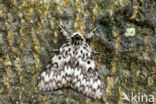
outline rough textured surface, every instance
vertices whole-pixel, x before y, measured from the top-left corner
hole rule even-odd
[[[120,104],[124,103],[129,104],[135,104],[135,102],[127,101],[123,101],[123,97],[126,96],[130,97],[132,92],[138,96],[143,94],[156,96],[156,18],[156,4],[155,0],[89,0],[24,0],[0,0],[0,104],[7,104],[11,103],[16,104],[35,104],[46,104],[50,103],[57,104],[61,104],[65,103],[72,104],[103,104],[102,100],[106,103],[107,104]],[[95,60],[98,65],[98,70],[100,73],[101,78],[104,84],[103,89],[103,98],[100,100],[94,100],[84,96],[71,89],[65,88],[57,91],[39,92],[37,85],[37,79],[40,73],[53,55],[53,50],[58,48],[63,44],[65,39],[61,34],[60,29],[57,25],[57,23],[62,24],[71,32],[79,31],[80,33],[84,34],[88,33],[97,26],[100,28],[94,33],[98,35],[93,39],[88,40],[90,46],[100,53],[94,55]],[[148,104],[148,102],[137,102],[143,104]],[[156,97],[155,98],[156,103]]]

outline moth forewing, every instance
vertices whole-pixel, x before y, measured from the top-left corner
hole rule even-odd
[[[84,38],[80,33],[76,32],[71,36],[70,37],[68,42],[63,44],[61,48],[59,49],[59,53],[54,55],[54,57],[52,57],[52,62],[47,65],[46,70],[45,70],[41,73],[40,80],[38,85],[40,90],[47,90],[51,89],[52,90],[56,90],[63,87],[69,86],[81,93],[92,98],[96,99],[100,99],[102,96],[102,84],[98,73],[96,67],[94,60],[93,61],[91,51],[89,47]],[[67,35],[66,33],[63,34]]]

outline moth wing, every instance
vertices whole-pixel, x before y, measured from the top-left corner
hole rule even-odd
[[[68,71],[66,64],[66,61],[67,63],[70,59],[70,56],[68,55],[67,50],[69,47],[67,44],[65,44],[60,48],[60,52],[52,57],[52,58],[50,62],[46,67],[45,70],[41,73],[40,78],[39,85],[38,83],[39,90],[44,90],[42,91],[49,90],[56,90],[62,87],[64,87],[68,86],[66,74]]]
[[[86,67],[86,71],[87,75],[86,80],[86,82],[87,80],[86,85],[90,88],[86,89],[87,87],[85,89],[86,94],[89,94],[89,96],[94,98],[95,99],[100,99],[102,96],[102,83],[99,75],[95,64],[94,61],[90,60],[90,61],[92,65],[88,67]],[[91,67],[94,66],[96,67]]]
[[[77,62],[79,63],[75,68],[73,76],[72,84],[71,88],[72,87],[85,95],[91,97],[95,99],[100,99],[102,96],[102,83],[99,75],[97,69],[96,65],[94,61],[91,57],[91,54],[89,49],[85,48],[87,50],[85,50],[81,48],[80,49],[76,57],[77,57]],[[80,53],[82,54],[79,54]]]
[[[91,97],[95,99],[100,99],[102,96],[102,84],[101,80],[97,71],[97,69],[93,60],[87,60],[87,62],[80,63],[80,65],[75,69],[73,81],[73,88],[77,90],[87,96]],[[87,64],[90,62],[90,65]]]

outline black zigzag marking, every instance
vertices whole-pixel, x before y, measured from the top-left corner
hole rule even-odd
[[[60,88],[69,86],[81,93],[87,96],[91,97],[95,99],[100,99],[102,96],[102,83],[100,78],[94,61],[91,57],[91,54],[90,49],[88,44],[84,41],[82,43],[78,48],[71,44],[70,41],[69,42],[65,44],[60,48],[59,53],[58,53],[55,55],[54,56],[46,67],[44,71],[42,72],[40,76],[40,80],[38,86],[40,90],[56,90]]]

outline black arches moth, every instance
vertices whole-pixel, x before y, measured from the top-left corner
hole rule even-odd
[[[39,85],[38,83],[39,90],[44,90],[42,91],[49,90],[56,90],[63,87],[70,87],[85,95],[95,99],[101,99],[102,95],[102,83],[99,75],[97,69],[95,62],[92,58],[91,55],[91,51],[88,44],[86,42],[85,38],[78,32],[74,33],[73,33],[71,37],[68,36],[69,41],[67,43],[63,44],[61,48],[59,49],[58,53],[53,56],[50,62],[46,67],[44,71],[41,73],[40,78]],[[67,32],[65,33],[64,31],[65,36],[67,36]]]

